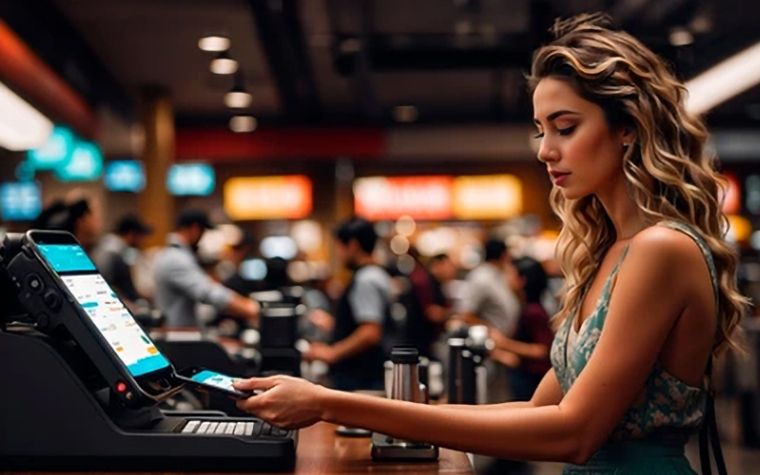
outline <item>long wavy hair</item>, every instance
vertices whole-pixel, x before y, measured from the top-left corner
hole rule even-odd
[[[747,300],[737,291],[736,272],[738,259],[735,250],[723,239],[729,223],[722,210],[721,192],[726,190],[726,182],[716,171],[717,159],[705,151],[707,132],[702,121],[686,112],[684,105],[687,90],[658,56],[629,34],[614,30],[608,16],[602,14],[584,15],[556,22],[552,30],[554,40],[534,53],[529,85],[531,93],[542,79],[550,77],[568,81],[581,97],[600,106],[610,127],[626,127],[636,132],[636,140],[624,153],[623,166],[629,194],[651,224],[668,219],[688,224],[697,230],[712,252],[719,282],[719,327],[712,352],[717,354],[727,347],[738,347],[735,330],[747,307]],[[564,297],[556,322],[561,323],[578,309],[586,290],[595,276],[598,264],[616,239],[616,232],[599,199],[594,194],[578,199],[566,199],[555,186],[550,197],[551,207],[564,223],[557,242],[556,258],[566,278]]]

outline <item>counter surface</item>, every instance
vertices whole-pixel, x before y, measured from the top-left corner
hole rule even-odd
[[[343,475],[376,474],[389,473],[409,475],[428,475],[442,473],[449,475],[460,474],[472,475],[474,472],[467,456],[463,453],[445,449],[440,450],[439,460],[435,462],[402,463],[394,462],[373,462],[370,456],[370,438],[356,438],[336,437],[334,432],[335,426],[327,423],[319,423],[311,427],[300,431],[295,474],[304,475],[338,474]],[[22,473],[26,475],[61,475],[61,472],[0,472],[3,475],[18,475]],[[124,472],[114,472],[114,475],[129,475]]]

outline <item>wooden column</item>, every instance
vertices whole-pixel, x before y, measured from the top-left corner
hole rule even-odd
[[[146,171],[146,186],[139,198],[139,215],[154,228],[154,232],[146,242],[147,247],[164,245],[166,236],[173,228],[175,219],[174,200],[166,189],[166,179],[169,168],[175,160],[175,133],[173,109],[169,91],[163,88],[155,87],[145,87],[142,92],[142,123],[144,128],[145,140],[143,151],[141,157]]]

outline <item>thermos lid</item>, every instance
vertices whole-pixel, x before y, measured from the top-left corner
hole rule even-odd
[[[419,364],[419,353],[417,349],[412,347],[396,347],[392,349],[391,356],[391,361],[395,364]]]

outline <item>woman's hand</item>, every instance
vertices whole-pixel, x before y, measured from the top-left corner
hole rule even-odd
[[[322,420],[321,400],[324,395],[328,390],[324,387],[315,385],[303,379],[284,376],[275,376],[266,378],[254,378],[237,381],[234,386],[237,390],[254,391],[264,391],[259,394],[237,402],[237,407],[242,410],[248,412],[277,427],[288,429],[296,429],[312,425]]]

